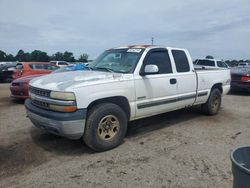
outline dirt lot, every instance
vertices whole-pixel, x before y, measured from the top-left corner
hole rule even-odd
[[[24,106],[22,102],[14,102],[10,100],[9,95],[8,84],[0,84],[0,187],[126,187],[214,187],[232,187],[231,163],[229,157],[230,151],[237,146],[250,144],[250,95],[241,93],[231,94],[224,97],[221,112],[216,116],[211,117],[201,115],[198,109],[185,109],[130,123],[127,136],[121,146],[113,150],[101,153],[94,153],[80,141],[73,141],[48,134],[33,127],[30,121],[26,117]]]

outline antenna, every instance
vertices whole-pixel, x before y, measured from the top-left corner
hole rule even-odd
[[[154,37],[152,37],[151,40],[151,45],[154,45]]]

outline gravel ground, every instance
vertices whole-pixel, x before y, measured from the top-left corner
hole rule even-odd
[[[242,93],[231,94],[224,97],[221,112],[217,115],[212,117],[201,115],[198,108],[194,109],[185,109],[148,118],[130,123],[127,135],[122,145],[110,151],[99,153],[95,153],[86,147],[82,141],[73,141],[49,134],[32,126],[31,122],[26,117],[23,102],[13,101],[9,98],[9,84],[0,84],[0,187],[124,187],[173,187],[177,188],[186,187],[194,188],[203,187],[220,188],[232,187],[232,181],[231,164],[229,156],[231,150],[238,146],[250,144],[250,95]]]

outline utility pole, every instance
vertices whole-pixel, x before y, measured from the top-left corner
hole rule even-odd
[[[154,37],[152,37],[151,40],[151,45],[154,45]]]

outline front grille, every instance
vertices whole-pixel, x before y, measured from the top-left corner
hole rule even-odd
[[[20,96],[18,95],[23,96],[23,92],[19,91],[13,91],[15,90],[11,91],[11,94],[13,95]]]
[[[36,95],[46,97],[50,97],[50,93],[51,91],[50,90],[42,89],[30,86],[29,89],[30,92]]]
[[[36,106],[41,107],[39,108],[49,109],[49,104],[41,101],[36,100],[32,100],[32,103]]]

